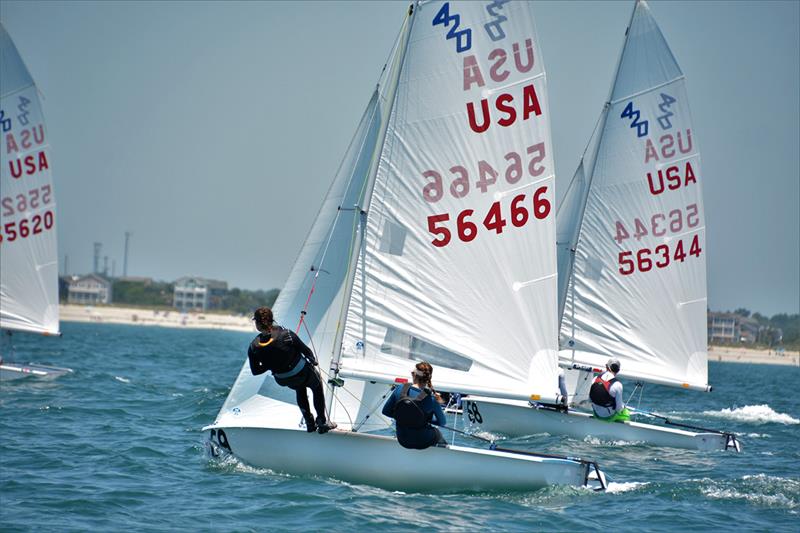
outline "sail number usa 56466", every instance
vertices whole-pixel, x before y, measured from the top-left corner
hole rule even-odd
[[[502,234],[509,220],[514,227],[522,227],[530,220],[531,216],[536,219],[545,219],[551,211],[551,201],[545,196],[548,190],[547,186],[537,188],[530,201],[527,194],[520,194],[514,197],[509,204],[505,205],[499,201],[493,202],[483,218],[482,225],[487,231],[493,231],[497,234]],[[475,211],[471,209],[464,209],[456,217],[456,234],[461,242],[472,242],[481,230],[474,220],[480,220],[481,214],[475,218]],[[452,232],[448,223],[450,219],[449,213],[428,216],[428,231],[438,237],[430,242],[436,247],[445,247],[452,241]]]

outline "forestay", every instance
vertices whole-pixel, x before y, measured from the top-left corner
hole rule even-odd
[[[569,227],[573,220],[558,221],[562,249],[572,233],[575,251],[571,280],[563,285],[561,336],[562,361],[602,367],[610,355],[622,360],[622,375],[649,381],[706,390],[707,386],[705,221],[700,183],[701,173],[697,139],[693,132],[684,77],[645,1],[635,6],[610,98],[594,137],[561,210],[574,215],[576,201],[581,204],[585,189],[585,208],[576,228]]]
[[[0,24],[0,129],[3,141],[0,150],[0,328],[48,334],[59,334],[57,243],[56,238],[56,205],[50,168],[51,156],[44,119],[36,87],[32,78],[5,28]]]
[[[366,216],[366,229],[358,259],[347,315],[340,368],[343,375],[383,381],[406,378],[415,361],[426,360],[435,365],[434,382],[442,390],[490,393],[497,396],[554,398],[557,380],[557,300],[555,243],[554,176],[545,72],[529,3],[493,2],[434,2],[418,5],[399,77],[397,91]]]

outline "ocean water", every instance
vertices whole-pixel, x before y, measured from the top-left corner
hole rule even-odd
[[[627,444],[571,441],[549,435],[512,440],[503,444],[522,449],[579,455],[597,459],[612,483],[606,494],[566,487],[527,492],[435,495],[398,493],[331,480],[278,475],[230,460],[216,461],[208,456],[200,427],[213,421],[244,359],[250,334],[219,331],[192,331],[117,325],[64,323],[62,339],[18,334],[13,339],[15,359],[71,367],[76,372],[49,383],[30,379],[0,384],[0,531],[282,531],[301,530],[363,531],[367,530],[398,531],[421,527],[444,531],[575,531],[599,528],[624,531],[673,531],[723,529],[770,531],[800,531],[800,399],[800,369],[792,367],[710,363],[710,376],[716,390],[706,395],[647,385],[641,408],[666,414],[690,423],[728,429],[739,433],[744,453],[704,453]],[[8,340],[2,352],[8,356]]]

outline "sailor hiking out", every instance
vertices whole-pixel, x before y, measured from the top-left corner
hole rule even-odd
[[[619,360],[612,358],[606,363],[606,372],[600,376],[596,377],[590,389],[589,395],[594,413],[596,417],[610,422],[623,421],[630,420],[630,414],[623,401],[623,385],[616,377],[621,367]]]
[[[419,362],[412,371],[413,385],[407,382],[401,387],[396,388],[383,406],[382,415],[395,419],[397,439],[401,446],[411,449],[423,449],[436,445],[446,445],[446,442],[438,428],[432,426],[431,423],[441,426],[445,426],[446,418],[441,406],[436,400],[431,381],[433,368],[428,362]]]
[[[256,327],[260,333],[252,341],[248,350],[248,358],[252,375],[258,375],[270,370],[279,385],[291,388],[296,391],[296,400],[305,421],[307,432],[317,431],[322,434],[336,427],[335,423],[326,418],[323,384],[317,369],[318,361],[310,348],[292,331],[275,324],[271,308],[261,307],[254,312],[254,319]],[[312,416],[306,389],[311,389],[316,417]]]

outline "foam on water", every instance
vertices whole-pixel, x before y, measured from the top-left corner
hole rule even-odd
[[[705,411],[701,414],[708,416],[733,420],[741,422],[757,424],[773,423],[790,424],[800,424],[800,420],[787,414],[779,413],[775,411],[767,404],[762,404],[731,409],[727,408],[717,411]]]
[[[616,494],[632,491],[645,486],[646,486],[650,483],[644,482],[609,482],[605,493]]]
[[[733,482],[717,482],[710,480],[704,480],[706,486],[701,488],[702,494],[711,499],[730,500],[741,500],[754,505],[773,508],[794,509],[800,507],[800,481],[792,479],[762,474],[746,475]]]
[[[596,446],[601,446],[605,445],[618,447],[631,446],[636,446],[644,444],[642,441],[631,441],[617,440],[607,441],[591,436],[586,436],[583,440],[583,442]]]
[[[116,380],[123,383],[130,383],[131,380],[130,379],[119,376],[115,376],[115,380]]]

